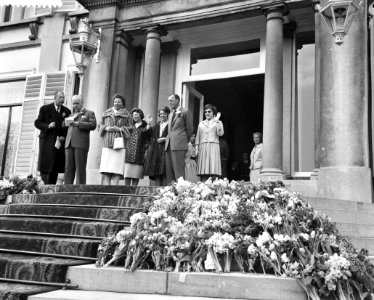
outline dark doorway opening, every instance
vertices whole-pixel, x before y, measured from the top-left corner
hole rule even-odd
[[[263,124],[263,110],[264,88],[264,74],[248,76],[195,82],[194,88],[204,95],[204,105],[210,103],[216,106],[221,115],[221,119],[224,125],[225,133],[223,137],[228,144],[230,153],[227,172],[229,180],[234,178],[231,169],[232,163],[241,161],[243,153],[250,153],[254,145],[252,138],[252,133],[257,132],[262,132]],[[198,105],[194,105],[194,124],[198,123],[198,115],[203,112],[198,111]]]

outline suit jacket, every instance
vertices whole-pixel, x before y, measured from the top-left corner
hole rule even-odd
[[[54,146],[57,136],[61,136],[66,137],[67,132],[67,128],[63,128],[62,124],[65,118],[71,114],[71,112],[66,106],[61,106],[59,114],[57,111],[53,103],[42,106],[40,109],[38,116],[34,123],[35,127],[41,131],[39,137],[39,150],[38,171],[45,173],[51,173],[55,162],[57,163],[56,167],[58,172],[63,173],[64,169],[65,159],[63,147],[61,147],[59,152]],[[48,126],[51,122],[55,122],[56,126],[55,128],[48,128]]]
[[[68,130],[65,142],[65,148],[68,148],[70,146],[76,148],[84,149],[88,150],[90,142],[90,131],[96,129],[96,118],[94,112],[83,108],[76,116],[74,120],[78,122],[78,126],[68,126]]]
[[[193,132],[193,124],[192,115],[190,111],[181,107],[169,114],[168,125],[168,134],[165,145],[165,149],[166,151],[170,145],[170,151],[181,150],[188,150],[188,142]]]
[[[205,121],[203,121],[199,124],[197,133],[196,138],[196,142],[195,140],[196,145],[200,145],[204,143],[215,143],[219,144],[219,136],[222,136],[224,133],[223,125],[221,121],[216,122],[214,121],[209,122]]]

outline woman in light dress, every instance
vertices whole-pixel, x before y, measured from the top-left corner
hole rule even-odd
[[[254,183],[258,182],[259,178],[260,178],[260,174],[262,167],[262,134],[258,132],[254,133],[253,134],[253,140],[255,144],[255,145],[250,155],[250,182]]]
[[[126,146],[126,140],[129,138],[133,128],[133,121],[131,115],[125,108],[125,99],[122,95],[116,94],[112,97],[113,101],[113,107],[109,108],[103,113],[101,122],[98,127],[100,135],[103,140],[103,144],[100,167],[100,172],[103,176],[103,185],[110,185],[112,181],[116,185],[118,185],[119,181],[123,176],[124,168],[125,148],[114,150],[113,147],[114,139],[122,136],[124,139],[124,143]]]
[[[197,166],[196,159],[197,161],[196,148],[196,143],[195,145],[196,138],[195,134],[193,134],[190,139],[189,143],[188,144],[188,149],[186,153],[185,160],[185,174],[186,178],[185,179],[190,182],[196,183],[199,180],[197,176]]]
[[[149,143],[150,131],[152,119],[149,115],[146,122],[144,119],[144,115],[143,111],[139,108],[134,108],[131,112],[134,124],[134,128],[128,140],[126,151],[125,160],[125,170],[124,168],[125,185],[138,185],[139,179],[143,179],[143,169],[144,165],[145,153]]]
[[[217,110],[215,106],[211,104],[206,104],[204,107],[205,120],[199,124],[196,139],[196,146],[198,154],[198,174],[201,178],[201,181],[206,181],[210,177],[215,178],[221,176],[221,163],[220,154],[219,137],[224,134],[223,123],[219,120],[220,116],[220,113],[217,114]]]

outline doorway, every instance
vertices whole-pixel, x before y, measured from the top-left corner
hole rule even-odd
[[[223,123],[225,133],[223,137],[228,144],[230,154],[228,162],[228,168],[227,172],[229,180],[234,178],[231,169],[232,163],[241,161],[243,153],[250,153],[254,145],[252,138],[252,133],[257,132],[262,132],[263,124],[264,74],[257,75],[200,81],[196,81],[188,84],[190,87],[188,95],[188,107],[191,111],[193,115],[194,130],[197,131],[197,126],[203,115],[202,106],[208,103],[215,105],[221,114],[221,120]]]

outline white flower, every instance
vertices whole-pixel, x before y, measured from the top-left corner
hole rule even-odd
[[[270,255],[271,260],[273,261],[277,261],[277,255],[273,250]]]
[[[281,256],[281,261],[285,263],[289,262],[289,259],[286,253],[283,253]]]

